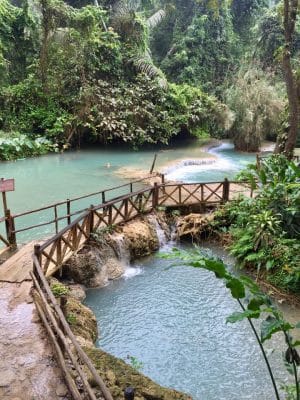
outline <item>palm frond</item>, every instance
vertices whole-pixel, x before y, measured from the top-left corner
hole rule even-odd
[[[119,0],[121,1],[117,2],[113,9],[113,17],[121,17],[129,14],[132,12],[136,12],[140,6],[141,3],[140,0]]]
[[[168,83],[164,75],[161,70],[154,65],[150,57],[146,55],[147,56],[140,57],[136,57],[132,60],[135,67],[138,71],[145,74],[149,77],[153,79],[154,78],[158,78],[159,83],[162,88],[167,89],[168,85]]]
[[[165,10],[161,9],[156,12],[150,17],[147,20],[147,24],[150,29],[154,28],[155,27],[165,18],[166,14]]]

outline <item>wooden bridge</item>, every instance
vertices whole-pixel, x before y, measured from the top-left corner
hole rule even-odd
[[[9,212],[0,222],[5,222],[7,237],[0,237],[7,247],[16,247],[17,241],[17,234],[22,231],[51,224],[55,227],[56,234],[50,239],[41,244],[34,245],[33,260],[33,270],[29,271],[34,287],[34,298],[36,307],[50,339],[70,392],[75,400],[89,399],[96,400],[95,394],[87,378],[86,370],[100,389],[105,400],[112,400],[112,396],[90,360],[80,346],[71,330],[59,303],[51,291],[47,279],[60,269],[70,256],[81,249],[90,237],[93,232],[100,232],[106,228],[124,223],[138,216],[163,207],[169,207],[176,208],[197,206],[202,211],[210,207],[214,207],[232,200],[242,193],[248,196],[253,196],[252,190],[245,184],[225,180],[221,182],[197,183],[164,183],[164,176],[159,175],[160,181],[151,186],[145,186],[134,191],[134,186],[142,181],[131,182],[118,188],[130,187],[128,193],[114,198],[107,201],[107,191],[98,192],[21,214],[13,215]],[[44,209],[52,209],[55,217],[50,221],[28,226],[19,230],[15,228],[17,219],[27,215],[37,213]],[[100,196],[101,203],[95,206],[91,205],[88,209],[71,212],[71,204],[79,199],[88,198],[95,195]],[[66,206],[66,214],[60,218],[57,214],[57,207],[62,204]],[[58,232],[58,223],[61,219],[67,221],[66,226]],[[80,382],[80,390],[75,382],[74,370]],[[73,216],[77,216],[75,220],[71,221]]]

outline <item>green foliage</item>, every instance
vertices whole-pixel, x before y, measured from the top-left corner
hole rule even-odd
[[[263,270],[268,272],[268,278],[271,283],[289,290],[298,292],[300,288],[300,228],[300,168],[293,162],[287,160],[284,156],[274,155],[261,162],[260,168],[252,165],[245,171],[240,174],[239,178],[243,180],[247,179],[249,183],[256,191],[256,198],[250,199],[240,198],[229,204],[219,211],[214,222],[214,229],[226,228],[230,230],[232,241],[230,248],[231,253],[235,256],[241,266],[254,266],[258,271]]]
[[[67,314],[66,318],[67,322],[71,325],[76,325],[77,321],[77,317],[76,314],[72,313],[68,313],[70,314]]]
[[[127,355],[127,359],[128,359],[131,365],[135,370],[140,372],[143,368],[144,364],[135,357],[133,356]]]
[[[234,28],[238,33],[244,37],[249,35],[249,29],[253,23],[254,19],[260,16],[263,11],[268,7],[268,0],[231,0],[231,12],[233,16],[233,24]]]
[[[50,287],[52,292],[55,297],[58,297],[66,295],[69,293],[69,288],[68,288],[64,285],[58,282],[56,283],[52,283]]]
[[[161,65],[163,70],[170,79],[181,83],[186,82],[192,85],[200,85],[206,90],[215,92],[217,87],[223,83],[225,77],[233,67],[235,60],[236,39],[232,29],[231,20],[227,6],[222,7],[217,18],[213,17],[215,12],[202,6],[194,17],[191,23],[187,28],[185,34],[181,36],[174,44],[171,51],[167,54]]]
[[[51,151],[56,151],[56,148],[49,140],[42,137],[37,137],[33,139],[25,135],[16,133],[9,135],[5,134],[1,134],[0,130],[0,161],[5,159],[5,161],[34,156],[45,154]]]
[[[201,90],[187,85],[168,84],[160,69],[154,65],[149,49],[149,36],[152,29],[166,17],[166,12],[160,3],[121,2],[114,6],[109,13],[101,7],[88,5],[76,10],[60,0],[43,0],[43,6],[39,15],[34,18],[32,14],[33,8],[26,1],[23,9],[16,9],[19,20],[17,24],[19,28],[17,40],[13,40],[9,34],[13,32],[16,15],[7,22],[7,47],[13,55],[18,42],[24,45],[25,63],[20,68],[23,72],[16,77],[8,68],[7,84],[3,85],[0,92],[0,129],[6,132],[16,131],[33,141],[42,135],[61,149],[77,143],[79,137],[83,137],[85,142],[99,143],[122,142],[131,143],[135,148],[146,143],[167,143],[172,136],[182,133],[198,136],[219,132],[224,124],[224,106]],[[20,66],[19,62],[14,55],[14,61]],[[109,2],[102,2],[105,6],[109,7]]]
[[[207,125],[209,131],[213,131],[218,124],[216,116],[217,112],[217,101],[203,94],[201,90],[184,85],[185,86],[170,85],[169,90],[165,91],[158,83],[145,76],[141,75],[133,82],[123,86],[113,86],[104,81],[99,81],[93,86],[85,87],[81,94],[79,115],[74,122],[76,126],[76,130],[88,135],[98,141],[105,143],[120,141],[132,143],[137,147],[145,143],[167,143],[170,138],[182,130],[191,132],[198,127]]]
[[[282,120],[282,115],[285,105],[282,86],[274,86],[274,76],[262,71],[258,65],[246,68],[242,67],[235,79],[232,85],[226,92],[226,102],[235,115],[235,120],[230,133],[234,140],[235,146],[238,150],[247,151],[259,151],[263,139],[274,139],[280,127]]]

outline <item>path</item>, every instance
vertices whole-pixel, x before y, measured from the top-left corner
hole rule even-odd
[[[53,351],[46,337],[45,331],[37,315],[31,295],[32,284],[29,273],[32,264],[31,257],[34,243],[29,243],[4,263],[0,267],[0,355],[1,359],[0,368],[0,400],[66,400],[68,392],[61,375],[61,371],[58,367],[53,355]]]

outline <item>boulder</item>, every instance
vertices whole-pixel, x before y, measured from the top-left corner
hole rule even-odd
[[[159,240],[155,229],[153,225],[145,218],[143,219],[136,219],[127,223],[123,228],[123,233],[127,241],[128,241],[131,260],[146,256],[150,254],[159,249]]]
[[[102,287],[106,285],[110,279],[115,279],[120,277],[124,272],[125,266],[117,257],[114,250],[110,247],[108,243],[104,244],[101,246],[95,243],[85,246],[80,252],[72,256],[64,266],[63,269],[63,276],[68,279],[70,279],[87,287]]]
[[[176,225],[177,236],[180,238],[188,237],[197,238],[201,237],[202,234],[209,234],[210,224],[214,217],[214,214],[204,214],[192,213],[182,217],[177,218],[177,227]]]

